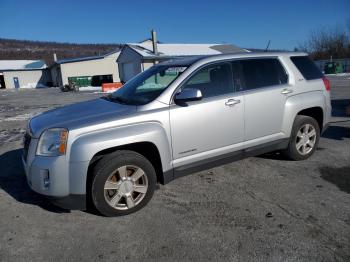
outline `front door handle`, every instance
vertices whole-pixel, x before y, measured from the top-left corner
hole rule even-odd
[[[293,90],[285,88],[286,89],[284,89],[280,92],[283,94],[288,94],[293,92]]]
[[[240,103],[242,101],[238,99],[228,99],[225,103],[226,106],[233,106]]]

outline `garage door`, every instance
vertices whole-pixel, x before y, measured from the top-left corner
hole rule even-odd
[[[123,66],[123,79],[125,82],[129,80],[136,75],[141,72],[141,67],[139,63],[135,63],[131,62],[132,63],[124,63]]]

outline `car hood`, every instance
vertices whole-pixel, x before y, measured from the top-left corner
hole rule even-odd
[[[69,130],[86,126],[114,120],[126,115],[136,112],[136,106],[130,105],[125,105],[109,101],[99,98],[92,100],[78,103],[47,111],[35,117],[30,120],[30,129],[33,137],[39,137],[43,130],[50,128],[59,127],[66,128]]]

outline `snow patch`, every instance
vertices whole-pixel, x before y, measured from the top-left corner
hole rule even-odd
[[[16,116],[10,117],[0,118],[0,122],[4,122],[19,121],[24,121],[28,120],[33,117],[41,113],[42,112],[31,112],[33,113],[29,113],[21,114]]]
[[[350,73],[340,73],[336,74],[326,74],[326,76],[349,76],[350,74]]]
[[[112,93],[116,91],[117,90],[109,90],[105,91],[98,91],[92,92],[95,94],[103,94]]]
[[[0,144],[4,144],[10,142],[16,141],[20,141],[23,139],[23,135],[24,135],[26,131],[23,129],[14,129],[12,130],[1,130],[0,133]]]
[[[83,87],[79,87],[79,91],[102,91],[102,87],[100,86],[87,86]]]
[[[27,89],[42,88],[46,88],[48,87],[40,83],[28,83],[25,85],[20,86],[21,89]]]

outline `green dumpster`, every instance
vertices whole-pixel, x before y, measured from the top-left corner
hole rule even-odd
[[[91,76],[79,76],[75,77],[68,77],[68,82],[70,83],[74,82],[75,86],[80,87],[82,87],[91,86],[91,82],[92,78]]]

